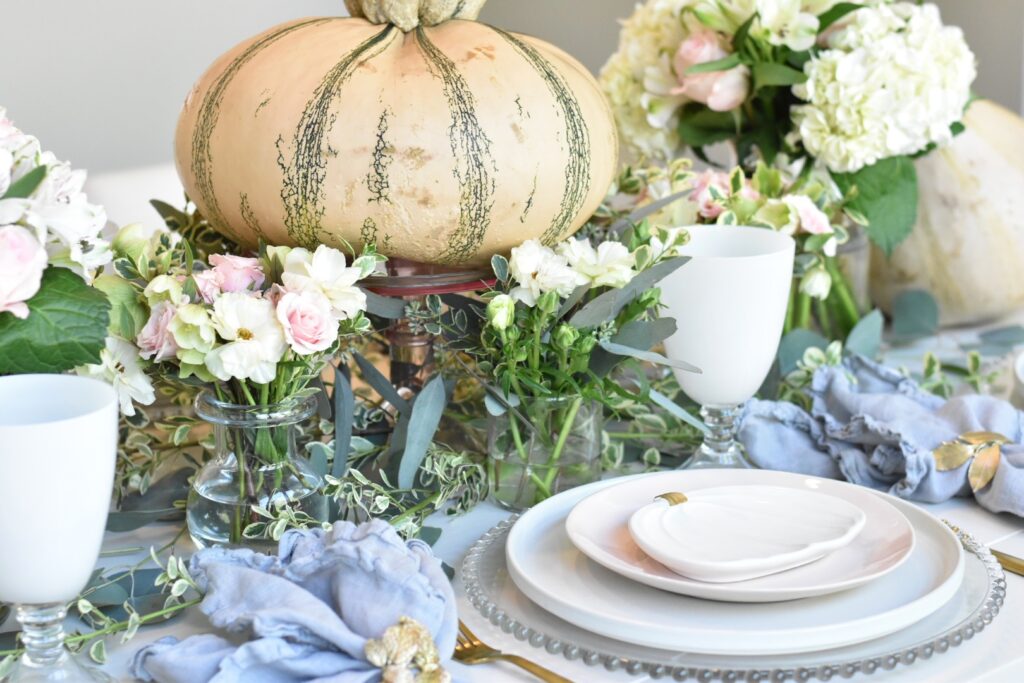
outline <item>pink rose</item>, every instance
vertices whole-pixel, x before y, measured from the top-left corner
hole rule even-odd
[[[321,293],[310,290],[299,292],[288,292],[283,294],[277,304],[276,315],[284,331],[286,340],[297,355],[307,355],[328,349],[337,340],[339,321],[332,315],[330,301]]]
[[[724,206],[712,195],[711,188],[714,187],[721,197],[726,198],[729,194],[729,176],[725,173],[707,170],[696,177],[692,198],[697,203],[700,216],[707,219],[716,219],[724,210]]]
[[[19,319],[26,319],[29,314],[29,309],[25,302],[33,297],[40,288],[42,274],[47,265],[48,259],[44,247],[32,232],[19,226],[10,225],[0,228],[0,313],[9,312]]]
[[[210,262],[213,266],[212,270],[216,277],[217,284],[223,292],[243,292],[247,290],[258,288],[263,284],[265,277],[258,259],[229,255],[215,255],[210,256]]]
[[[791,195],[784,198],[783,200],[797,216],[799,220],[799,230],[805,233],[817,235],[833,233],[833,229],[827,216],[807,195]]]
[[[200,296],[206,304],[212,304],[217,297],[222,293],[217,274],[212,270],[203,270],[193,274],[193,278],[196,284]]]
[[[168,331],[168,327],[176,312],[172,304],[167,301],[159,301],[152,307],[150,317],[146,324],[137,336],[136,343],[140,350],[140,357],[147,359],[152,358],[156,363],[174,357],[178,350],[178,346],[172,334]]]
[[[732,110],[740,106],[746,99],[749,92],[749,69],[743,64],[728,70],[693,74],[686,73],[689,68],[696,65],[714,61],[727,57],[731,53],[723,48],[720,38],[714,31],[706,30],[692,34],[680,45],[673,61],[673,65],[679,85],[671,94],[684,95],[690,99],[705,104],[712,110],[723,112]]]

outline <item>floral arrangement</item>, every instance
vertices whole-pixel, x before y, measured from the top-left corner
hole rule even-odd
[[[873,241],[889,252],[910,232],[916,219],[917,179],[911,159],[949,141],[961,126],[959,122],[971,98],[970,87],[976,75],[975,59],[958,28],[945,26],[935,5],[881,0],[842,3],[835,0],[648,0],[624,23],[619,48],[603,69],[602,82],[611,102],[626,146],[641,157],[665,162],[690,149],[702,156],[704,146],[726,141],[734,143],[739,160],[750,172],[758,159],[772,165],[778,159],[809,161],[806,167],[826,170],[847,198],[847,210],[860,215]]]
[[[82,189],[87,175],[43,150],[38,140],[16,128],[0,107],[0,374],[66,371],[80,364],[97,360],[105,338],[108,304],[102,293],[89,287],[97,271],[112,260],[109,244],[101,235],[108,221],[102,207],[90,204]]]
[[[172,383],[191,382],[211,385],[220,399],[238,405],[270,405],[301,395],[336,353],[341,336],[366,332],[371,324],[364,314],[367,296],[356,283],[371,273],[381,257],[370,251],[349,262],[343,252],[321,245],[316,251],[266,246],[258,257],[213,253],[205,263],[194,258],[189,243],[175,233],[164,230],[149,234],[140,226],[126,226],[113,241],[115,275],[107,275],[96,285],[107,290],[113,305],[113,327],[99,364],[85,366],[80,372],[108,380],[118,389],[124,414],[132,415],[135,402],[150,404],[154,396],[150,375]]]
[[[634,391],[624,388],[623,378],[611,375],[625,360],[637,359],[696,370],[682,362],[672,361],[649,350],[675,332],[674,321],[658,317],[660,293],[655,284],[687,260],[676,255],[687,234],[678,228],[652,230],[644,224],[625,230],[621,239],[592,244],[588,239],[570,239],[550,248],[533,239],[513,249],[509,259],[496,255],[491,262],[498,282],[485,296],[487,310],[475,309],[483,318],[479,335],[458,347],[473,357],[478,378],[487,390],[486,405],[493,419],[489,447],[492,485],[498,500],[512,507],[532,504],[566,487],[594,479],[600,470],[601,421],[604,407],[615,405],[623,395],[647,397],[648,384],[641,380]]]

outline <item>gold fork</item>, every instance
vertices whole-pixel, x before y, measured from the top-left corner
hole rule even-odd
[[[572,681],[556,674],[543,667],[517,655],[506,654],[484,643],[460,620],[454,658],[464,664],[472,665],[498,661],[504,661],[515,665],[527,671],[546,683],[572,683]]]

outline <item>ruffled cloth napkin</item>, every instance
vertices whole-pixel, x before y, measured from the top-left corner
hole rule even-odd
[[[427,629],[444,661],[453,654],[458,624],[455,599],[450,583],[428,545],[418,540],[404,542],[389,524],[377,519],[361,525],[339,522],[331,530],[289,531],[281,539],[278,556],[261,555],[250,550],[206,549],[193,556],[189,570],[206,596],[200,606],[213,626],[226,632],[229,638],[211,634],[197,635],[180,642],[168,637],[139,650],[132,664],[132,674],[142,680],[163,683],[283,683],[310,681],[325,683],[370,683],[382,680],[382,652],[379,639],[403,618],[411,618]],[[443,681],[443,675],[404,676],[405,666],[386,672],[385,680]],[[372,664],[366,652],[368,642],[376,649]]]
[[[809,392],[813,402],[809,413],[793,403],[755,400],[746,405],[739,436],[753,462],[759,467],[848,480],[915,501],[933,503],[973,493],[967,478],[971,460],[950,471],[939,471],[933,452],[938,447],[967,433],[985,431],[1003,434],[1010,442],[1001,446],[1002,455],[992,481],[975,493],[978,502],[988,510],[1024,515],[1024,414],[1005,401],[982,395],[961,396],[946,400],[928,393],[897,371],[857,356],[846,359],[841,366],[822,366],[814,374]]]

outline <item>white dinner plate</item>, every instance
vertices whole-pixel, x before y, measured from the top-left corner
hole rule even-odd
[[[700,470],[696,471],[675,471],[618,480],[579,503],[567,517],[567,532],[574,545],[592,560],[634,581],[675,593],[707,599],[737,602],[766,602],[800,599],[848,590],[871,582],[898,568],[911,554],[914,544],[914,531],[907,519],[889,501],[893,498],[880,496],[865,488],[836,481],[763,470],[729,471]],[[865,515],[865,525],[850,543],[818,561],[784,572],[733,583],[710,583],[680,576],[643,552],[634,541],[627,526],[631,515],[656,496],[667,491],[696,492],[723,484],[732,486],[763,485],[822,493],[836,497],[859,508]]]
[[[640,506],[628,519],[628,529],[637,546],[648,555],[679,575],[704,582],[723,583],[746,581],[788,570],[813,562],[849,544],[864,527],[866,515],[859,507],[839,497],[814,491],[764,485],[736,485],[691,490],[684,501],[671,504],[664,497]],[[577,543],[573,525],[592,526],[592,520],[585,516],[582,520],[571,513],[566,525],[573,543]],[[631,499],[635,505],[643,500]]]
[[[729,655],[753,655],[808,652],[852,645],[896,632],[939,610],[957,591],[963,578],[964,554],[954,534],[941,522],[902,500],[890,499],[915,528],[916,544],[904,565],[882,578],[857,589],[794,602],[750,604],[716,602],[667,593],[624,578],[589,560],[573,546],[565,530],[565,519],[577,503],[598,490],[622,483],[614,480],[589,485],[557,495],[522,515],[509,534],[506,550],[510,578],[526,596],[560,618],[599,635],[644,646],[687,652]],[[798,475],[772,472],[698,472],[690,472],[690,489],[697,480],[726,479],[765,477],[771,484],[819,487],[848,485]],[[625,481],[664,476],[657,474],[630,478]]]

